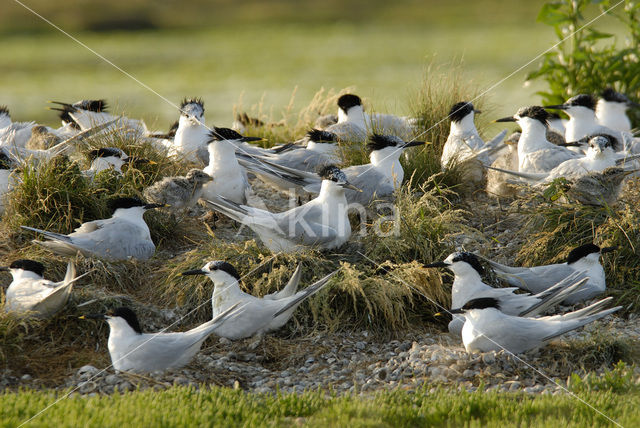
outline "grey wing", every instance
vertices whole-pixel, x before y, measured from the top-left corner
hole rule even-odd
[[[389,182],[388,178],[376,171],[369,165],[361,165],[347,168],[344,171],[347,176],[348,181],[362,191],[360,192],[349,189],[345,189],[345,195],[349,203],[358,203],[364,205],[368,205],[377,198],[385,198],[391,196],[394,192],[394,188],[393,183]]]
[[[141,236],[141,230],[137,225],[124,221],[115,221],[115,219],[102,220],[99,228],[95,229],[88,233],[81,233],[75,232],[69,236],[73,238],[73,244],[80,248],[88,251],[100,257],[118,260],[124,260],[130,257],[142,260],[145,260],[151,257],[155,251],[155,247],[152,241]]]
[[[510,284],[527,290],[533,293],[539,293],[546,290],[557,283],[563,280],[575,272],[575,270],[567,265],[558,264],[524,268],[519,272],[497,272],[499,276],[506,280]]]

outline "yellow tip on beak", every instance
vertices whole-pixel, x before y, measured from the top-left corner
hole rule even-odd
[[[85,320],[86,319],[85,315],[83,315],[78,318],[78,319]]]

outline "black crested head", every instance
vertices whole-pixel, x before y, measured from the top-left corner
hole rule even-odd
[[[309,140],[318,143],[334,143],[337,141],[336,137],[338,137],[334,133],[321,130],[317,129],[312,129],[306,133]]]
[[[621,93],[616,91],[613,88],[609,87],[602,91],[601,96],[605,101],[612,102],[616,102],[625,104],[629,104],[631,102],[629,98],[625,95]]]
[[[336,182],[342,183],[346,183],[347,181],[346,175],[337,167],[334,165],[328,165],[320,167],[318,171],[318,175],[324,180],[330,180]]]
[[[45,269],[43,264],[39,262],[33,260],[25,259],[20,259],[13,261],[9,267],[11,269],[21,269],[26,271],[30,271],[35,273],[42,277]]]
[[[119,307],[114,310],[110,312],[107,316],[112,317],[120,317],[124,319],[135,332],[142,334],[143,332],[140,325],[137,317],[134,311],[126,307]]]
[[[543,124],[544,126],[548,126],[548,121],[551,117],[549,113],[543,107],[537,106],[531,106],[529,107],[523,107],[519,109],[516,115],[520,117],[528,117],[537,120]]]
[[[361,106],[362,104],[360,97],[352,94],[345,94],[339,98],[337,103],[339,107],[346,112],[351,108],[355,106]]]
[[[13,163],[11,159],[4,151],[0,150],[0,169],[11,169]]]
[[[468,252],[457,252],[452,261],[452,262],[456,262],[461,261],[465,262],[472,266],[478,273],[479,275],[483,275],[485,271],[477,256],[475,254]]]
[[[564,104],[568,106],[580,106],[588,108],[595,111],[596,103],[596,99],[592,95],[586,94],[579,94],[567,100]]]
[[[73,107],[94,112],[103,112],[107,110],[107,104],[105,100],[101,99],[99,100],[84,100],[74,103]]]
[[[9,110],[7,106],[3,105],[0,105],[0,115],[3,115],[10,116]]]
[[[213,271],[218,270],[225,272],[234,278],[238,281],[240,281],[240,276],[236,269],[229,263],[225,261],[214,261],[209,264],[209,270]]]
[[[185,107],[190,104],[195,104],[199,106],[202,110],[204,113],[204,103],[202,99],[200,98],[184,98],[181,102],[180,107],[181,111]]]
[[[115,210],[120,209],[124,209],[136,207],[143,207],[146,205],[143,201],[136,197],[123,197],[119,198],[113,199],[108,202],[108,206],[111,210],[115,212]]]
[[[98,158],[103,157],[114,157],[121,158],[123,157],[123,153],[120,149],[112,147],[103,148],[92,150],[87,154],[88,158],[92,161]]]
[[[462,309],[467,311],[475,309],[482,309],[491,308],[500,309],[500,305],[498,300],[494,298],[488,297],[479,298],[473,299],[469,301],[463,305]]]
[[[370,138],[367,147],[370,152],[383,149],[387,147],[398,147],[405,142],[401,139],[391,135],[387,135],[373,134]]]
[[[236,140],[239,140],[243,138],[243,136],[234,130],[229,128],[222,128],[214,127],[214,129],[209,133],[210,141]]]
[[[567,264],[571,264],[576,262],[584,257],[588,256],[589,254],[596,253],[600,253],[600,247],[592,243],[590,243],[578,247],[572,250],[569,254],[567,258]]]
[[[457,103],[452,106],[449,113],[449,117],[452,122],[457,122],[461,121],[465,117],[474,111],[474,107],[472,103],[463,101]]]

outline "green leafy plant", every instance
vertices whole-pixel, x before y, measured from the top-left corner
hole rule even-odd
[[[626,0],[621,4],[614,0],[564,0],[545,3],[538,16],[538,21],[553,27],[559,44],[545,54],[539,68],[528,75],[527,79],[542,79],[548,83],[548,90],[538,92],[544,103],[553,104],[561,103],[572,96],[582,93],[598,94],[608,85],[636,100],[640,95],[640,61],[637,48],[640,43],[640,3]],[[600,13],[617,21],[619,27],[624,29],[625,41],[619,41],[616,35],[598,30],[594,25],[600,21],[589,22]],[[640,111],[628,111],[634,126],[640,125]]]

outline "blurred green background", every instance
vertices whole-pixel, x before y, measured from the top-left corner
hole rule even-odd
[[[296,109],[308,104],[317,90],[350,88],[365,99],[369,110],[406,114],[410,112],[410,102],[421,85],[430,64],[435,72],[445,72],[452,62],[463,61],[464,77],[480,88],[488,88],[549,47],[554,39],[551,29],[535,21],[543,1],[514,2],[491,0],[469,1],[401,1],[217,0],[213,1],[137,0],[98,2],[91,0],[26,0],[22,2],[176,104],[185,96],[201,96],[205,101],[207,124],[230,126],[234,105],[249,111],[257,106],[274,120],[279,120],[287,106]],[[164,129],[179,116],[175,108],[12,0],[5,0],[0,10],[0,103],[9,106],[14,120],[35,120],[49,124],[58,124],[54,112],[45,110],[47,100],[75,101],[84,98],[107,98],[115,111],[142,118],[155,128]],[[540,83],[523,88],[525,74],[537,61],[487,93],[489,104],[495,106],[496,117],[514,112],[517,107],[540,101],[533,94]]]

